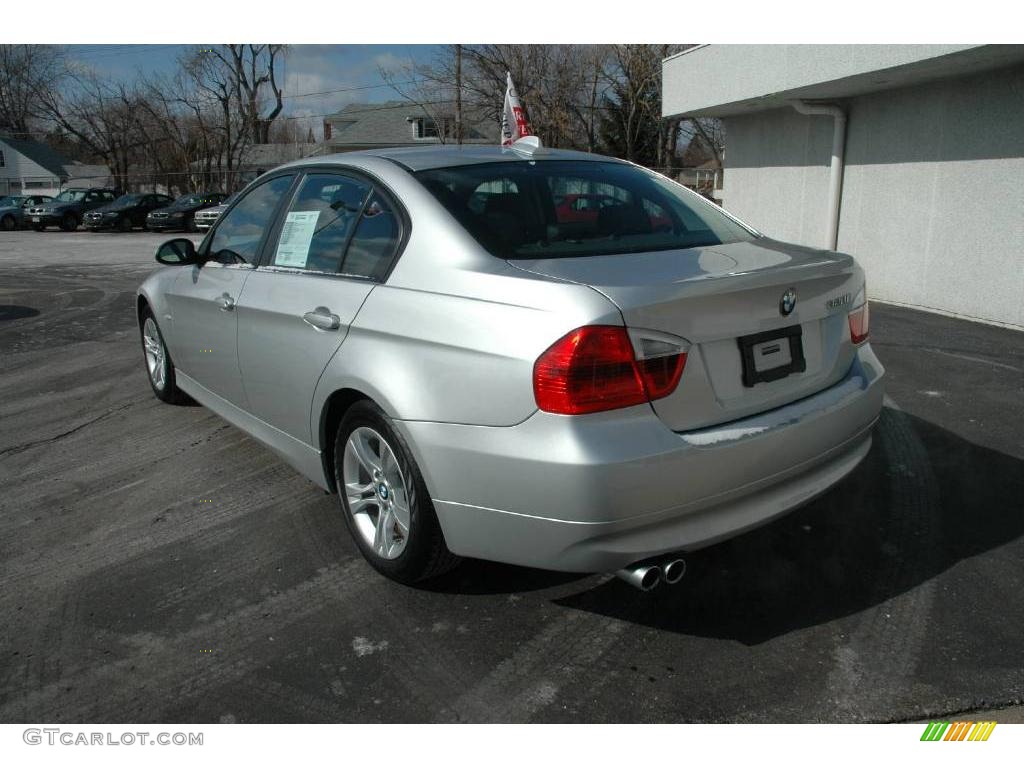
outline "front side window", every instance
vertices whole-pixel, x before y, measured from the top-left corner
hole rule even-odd
[[[258,257],[260,242],[272,222],[273,216],[282,198],[293,182],[293,176],[279,176],[267,181],[252,189],[219,221],[210,241],[208,252],[210,258],[223,263],[242,263],[255,264]]]
[[[368,184],[350,177],[333,174],[310,174],[305,178],[286,215],[271,263],[275,266],[287,267],[334,274],[340,272],[346,248],[371,190]]]
[[[55,199],[55,201],[62,202],[80,202],[85,200],[86,192],[81,190],[67,190],[60,193]]]
[[[515,259],[575,257],[693,248],[752,239],[756,236],[715,207],[661,176],[633,165],[597,161],[527,160],[424,170],[414,175],[487,250],[500,258]]]

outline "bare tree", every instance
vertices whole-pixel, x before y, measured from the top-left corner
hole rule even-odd
[[[184,68],[180,67],[173,75],[152,78],[144,81],[146,97],[140,104],[142,116],[138,130],[148,137],[148,145],[155,150],[148,153],[148,158],[157,174],[163,176],[168,189],[175,188],[181,191],[191,188],[216,189],[224,184],[215,167],[219,161],[222,144],[217,110],[213,102],[200,90]]]
[[[383,81],[405,101],[418,108],[433,125],[439,142],[443,144],[454,138],[458,144],[462,142],[459,136],[462,106],[461,94],[456,92],[457,84],[461,78],[461,73],[454,75],[455,63],[455,46],[445,49],[429,63],[410,62],[396,69],[380,67],[379,73]],[[455,130],[449,130],[449,116],[452,120],[451,126]]]
[[[202,112],[209,110],[218,115],[208,132],[211,164],[225,181],[227,191],[233,191],[240,183],[238,172],[247,148],[252,141],[252,122],[244,111],[242,95],[243,89],[231,60],[196,48],[181,61],[181,68],[196,101],[196,108]]]
[[[206,50],[200,54],[214,58],[230,73],[239,110],[251,140],[255,143],[268,143],[271,124],[283,110],[283,92],[276,79],[276,66],[278,57],[285,49],[284,45],[264,44],[225,44]],[[267,113],[263,114],[265,100],[264,93],[268,87],[274,102]]]
[[[62,92],[50,91],[39,94],[42,113],[59,128],[75,137],[86,148],[104,161],[110,170],[116,186],[124,190],[128,184],[129,167],[145,143],[137,130],[139,112],[140,96],[133,86],[126,83],[106,80],[90,72],[74,72],[69,75],[71,87]]]
[[[711,155],[719,168],[723,167],[725,140],[724,131],[721,121],[717,118],[699,117],[701,118],[689,118],[681,122],[680,131],[680,137],[689,143],[696,141]]]
[[[46,115],[40,108],[40,94],[57,90],[67,73],[63,51],[59,47],[46,45],[0,45],[0,128],[26,138],[39,119],[45,119]]]
[[[463,126],[462,136],[466,135],[465,124],[487,122],[500,123],[507,73],[512,75],[532,128],[547,145],[589,150],[596,150],[599,103],[608,85],[605,73],[606,46],[586,45],[459,45],[447,46],[429,62],[405,67],[396,72],[384,72],[385,79],[402,98],[419,107],[435,122],[440,123],[455,109],[456,123]],[[460,135],[457,126],[453,136]]]

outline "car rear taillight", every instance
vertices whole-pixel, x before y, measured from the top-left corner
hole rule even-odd
[[[539,409],[553,413],[575,415],[616,409],[639,404],[667,396],[676,388],[684,368],[688,346],[685,341],[658,334],[647,336],[637,330],[630,334],[622,326],[584,326],[566,334],[541,355],[535,363],[533,379],[535,396]]]
[[[862,343],[869,337],[869,304],[866,299],[863,304],[849,314],[849,324],[851,340],[856,346]]]

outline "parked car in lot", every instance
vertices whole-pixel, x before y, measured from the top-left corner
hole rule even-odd
[[[195,226],[198,231],[207,231],[219,217],[232,203],[235,196],[231,196],[218,205],[200,210],[195,214],[194,219]]]
[[[146,228],[152,231],[177,230],[188,232],[196,231],[194,217],[197,212],[206,208],[218,205],[225,199],[225,195],[221,193],[194,193],[181,196],[165,207],[150,212],[146,218]]]
[[[127,232],[137,227],[145,228],[147,214],[156,209],[166,207],[175,201],[169,196],[157,193],[138,193],[124,195],[111,202],[85,214],[84,219],[84,227],[91,231],[111,229]]]
[[[44,204],[52,199],[50,196],[31,195],[27,196],[16,195],[0,197],[0,229],[8,232],[24,227],[25,213],[28,208]]]
[[[764,523],[828,490],[865,458],[881,407],[883,369],[868,343],[869,321],[864,272],[851,256],[771,240],[675,182],[631,163],[584,153],[548,150],[521,141],[511,148],[437,146],[355,152],[300,161],[277,168],[249,185],[196,249],[189,238],[171,239],[156,251],[160,268],[139,287],[137,309],[146,369],[156,397],[172,403],[190,396],[267,445],[318,485],[339,495],[340,513],[364,556],[380,572],[406,584],[438,574],[464,556],[573,572],[612,571],[643,590],[682,576],[683,554]],[[609,187],[622,205],[603,207],[594,221],[558,223],[556,191]]]
[[[50,226],[58,226],[65,231],[74,231],[81,224],[85,213],[115,200],[118,196],[117,191],[109,188],[91,188],[89,189],[70,189],[62,192],[48,202],[29,208],[27,212],[32,227],[37,231],[41,231]]]

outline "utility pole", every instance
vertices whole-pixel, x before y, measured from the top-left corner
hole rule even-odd
[[[456,43],[455,48],[455,131],[456,144],[461,145],[463,142],[462,87],[462,46]]]

